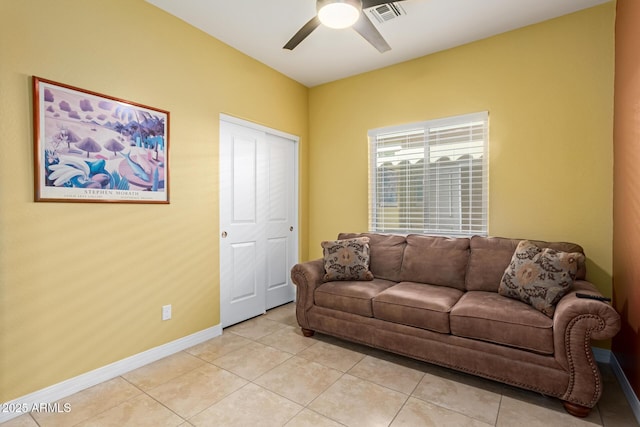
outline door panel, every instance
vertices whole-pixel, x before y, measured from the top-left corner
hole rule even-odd
[[[245,242],[247,243],[231,244],[233,271],[233,278],[231,292],[231,304],[233,304],[248,299],[253,298],[257,296],[257,280],[255,268],[247,268],[248,265],[252,265],[255,261],[256,257],[256,246],[255,242]]]
[[[256,187],[257,161],[256,156],[257,152],[256,148],[257,140],[248,138],[243,135],[233,135],[231,143],[231,153],[233,165],[232,174],[231,194],[233,206],[232,214],[234,223],[256,223]]]
[[[225,327],[264,313],[266,308],[264,304],[266,283],[264,275],[266,249],[264,243],[264,226],[259,220],[261,205],[266,201],[264,187],[258,176],[265,173],[260,170],[260,149],[264,150],[263,136],[260,132],[235,125],[221,126],[220,163],[220,216],[221,226],[220,253],[220,270],[221,316],[222,326]]]
[[[295,170],[294,166],[295,158],[294,142],[285,138],[273,135],[267,135],[269,181],[268,190],[268,201],[269,211],[266,220],[266,238],[271,243],[269,253],[268,273],[269,283],[266,292],[266,310],[293,300],[295,293],[294,287],[290,279],[290,270],[295,263],[296,254],[292,253],[293,239],[297,235],[293,226],[295,214],[294,195]]]
[[[269,216],[268,221],[287,221],[289,213],[288,197],[288,169],[290,166],[287,161],[288,159],[287,145],[277,143],[269,146]]]
[[[269,239],[268,244],[268,260],[267,264],[268,272],[268,282],[267,287],[268,291],[279,287],[288,285],[288,281],[286,271],[288,270],[287,257],[288,252],[287,247],[287,242],[286,238],[278,238],[276,239]]]

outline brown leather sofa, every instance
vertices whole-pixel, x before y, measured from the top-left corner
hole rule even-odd
[[[586,417],[601,397],[603,383],[591,347],[591,339],[602,340],[612,338],[620,329],[620,316],[607,302],[576,297],[576,292],[602,296],[593,284],[585,280],[586,269],[582,261],[570,290],[557,304],[552,318],[520,301],[498,294],[499,284],[520,240],[488,237],[449,238],[418,235],[342,234],[337,238],[369,237],[371,281],[322,281],[325,271],[322,259],[297,264],[291,271],[292,280],[297,285],[296,316],[305,336],[311,336],[315,331],[505,383],[561,399],[567,411],[575,416]],[[568,243],[553,243],[534,241],[535,245],[566,252],[584,252],[579,245]]]

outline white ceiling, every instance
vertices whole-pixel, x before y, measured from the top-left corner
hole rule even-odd
[[[604,3],[611,0],[407,0],[399,3],[407,14],[381,24],[371,19],[393,50],[381,54],[352,29],[334,30],[321,26],[291,51],[281,48],[316,12],[316,0],[146,0],[152,4],[185,21],[227,44],[309,87],[409,60]]]

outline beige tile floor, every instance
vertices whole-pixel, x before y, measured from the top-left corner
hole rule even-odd
[[[221,336],[63,399],[60,403],[70,403],[71,412],[57,414],[31,413],[4,423],[2,427],[27,426],[287,426],[453,426],[513,426],[520,427],[584,426],[629,427],[638,425],[618,383],[609,366],[602,365],[605,390],[601,401],[586,420],[567,415],[558,400],[317,334],[313,339],[302,336],[295,320],[293,303],[269,311],[264,315],[225,329]]]

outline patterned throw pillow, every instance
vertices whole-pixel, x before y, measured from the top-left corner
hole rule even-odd
[[[579,264],[584,262],[584,255],[580,253],[568,253],[546,248],[541,248],[526,240],[519,243],[509,265],[506,269],[500,283],[499,294],[508,297],[517,299],[530,305],[548,316],[553,317],[556,304],[566,294],[573,283]]]
[[[368,237],[357,238],[322,242],[325,270],[324,281],[347,280],[373,280],[374,276],[369,269],[370,254],[369,241]]]

